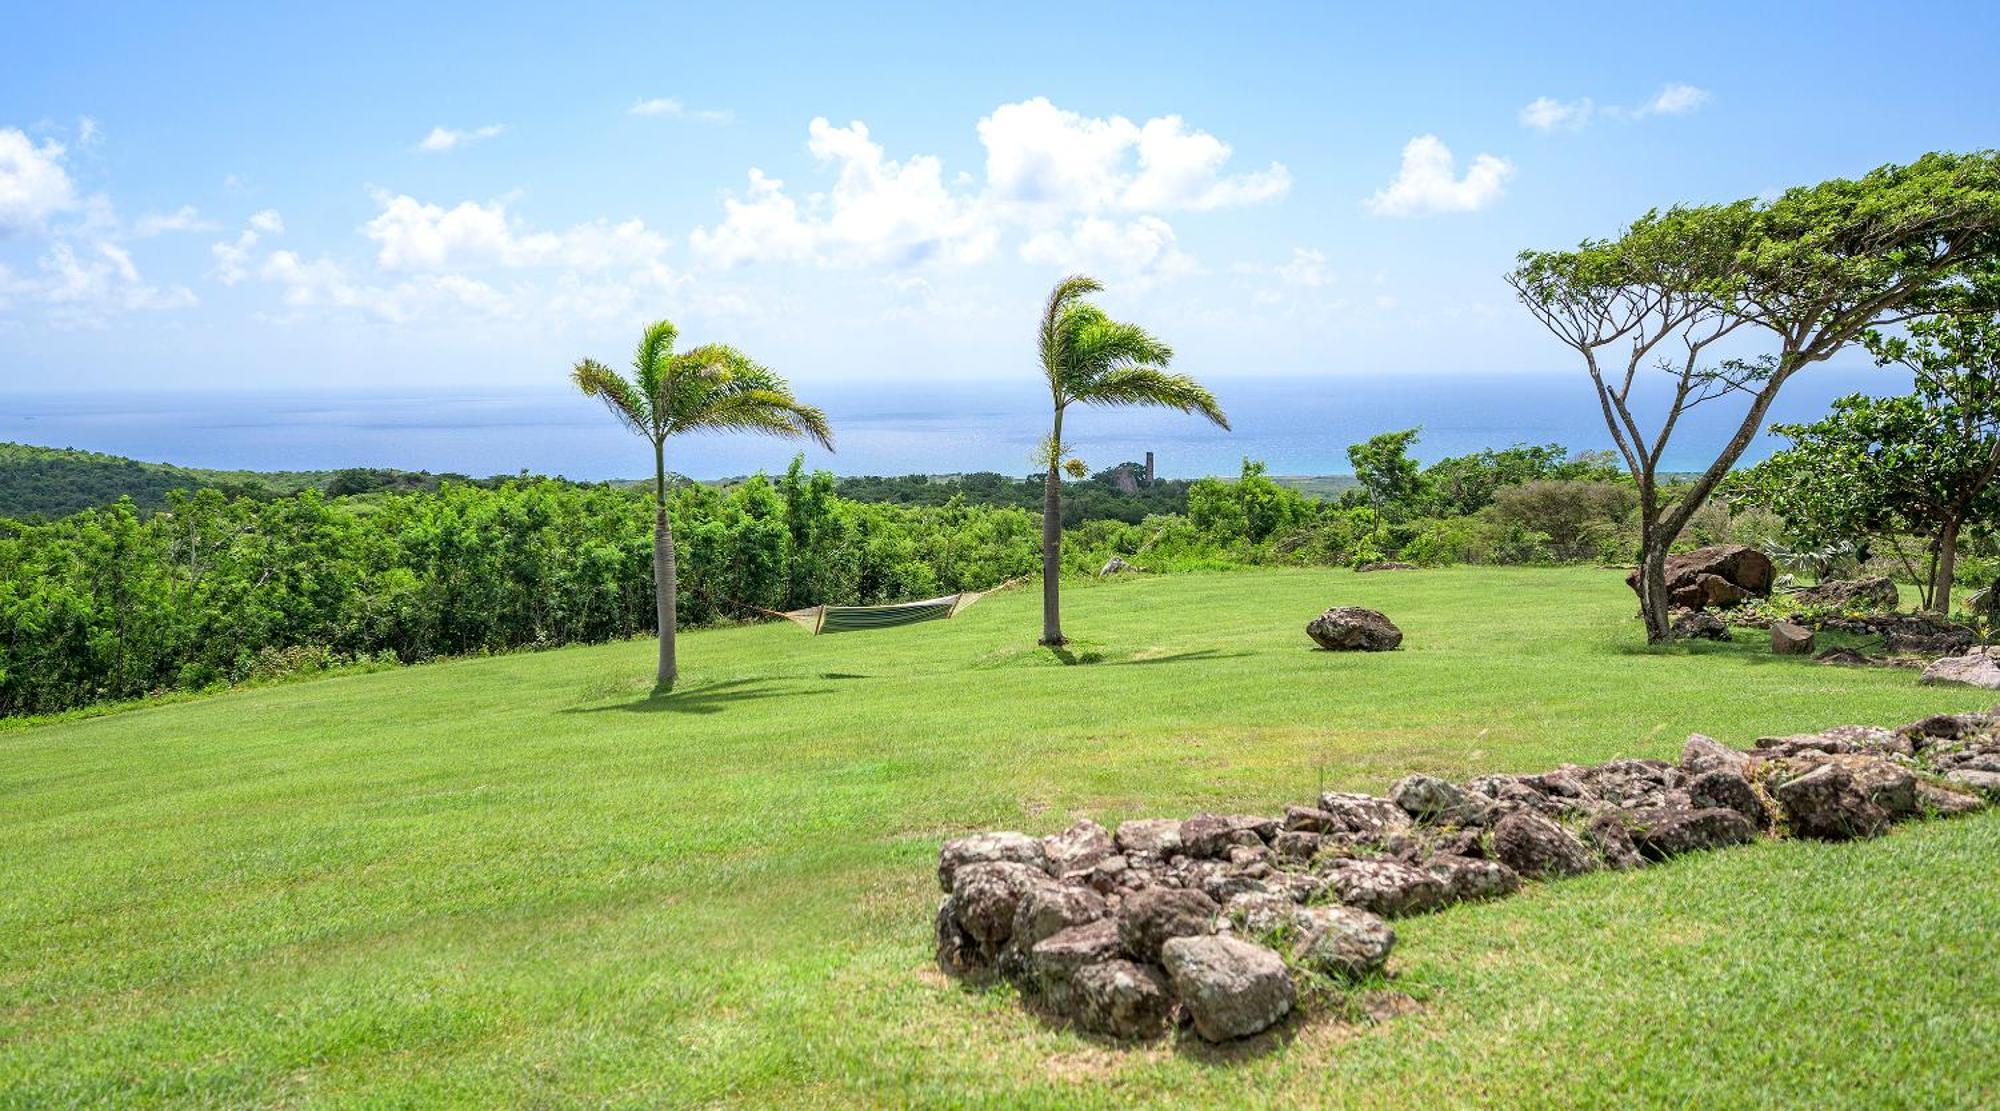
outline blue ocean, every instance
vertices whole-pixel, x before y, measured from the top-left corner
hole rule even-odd
[[[639,476],[649,471],[649,452],[587,398],[554,388],[533,391],[0,393],[0,440],[82,449],[196,467],[273,470],[378,466],[484,475],[528,471],[587,480]],[[1213,379],[1234,428],[1227,432],[1194,418],[1159,411],[1074,409],[1066,419],[1066,438],[1093,469],[1155,453],[1159,473],[1170,478],[1235,473],[1244,457],[1265,461],[1274,474],[1347,474],[1346,446],[1381,431],[1421,426],[1417,455],[1425,460],[1518,443],[1560,443],[1578,451],[1611,446],[1592,389],[1582,373]],[[836,431],[836,453],[748,436],[703,436],[670,442],[670,468],[699,479],[781,470],[802,449],[809,465],[847,474],[949,473],[982,470],[1027,474],[1048,425],[1047,398],[1035,380],[1004,384],[864,383],[799,387],[801,397],[826,409]],[[1834,397],[1852,392],[1900,393],[1908,384],[1886,370],[1828,368],[1802,373],[1779,399],[1772,420],[1814,419]],[[1717,401],[1686,418],[1664,463],[1673,471],[1704,467],[1741,417],[1741,402]],[[1758,458],[1776,445],[1761,435],[1748,458]]]

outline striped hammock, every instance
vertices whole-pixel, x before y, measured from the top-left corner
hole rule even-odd
[[[740,603],[745,608],[790,621],[814,635],[842,632],[876,630],[952,618],[984,597],[1026,581],[1025,577],[1005,582],[983,591],[968,591],[919,601],[871,606],[849,606],[823,605],[790,611],[775,611]]]

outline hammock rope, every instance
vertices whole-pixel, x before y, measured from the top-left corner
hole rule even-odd
[[[740,608],[792,622],[813,635],[854,631],[870,631],[955,617],[984,597],[1003,591],[1026,581],[1029,576],[1022,576],[981,591],[968,591],[917,601],[870,606],[850,606],[822,605],[789,611],[776,611],[722,596],[713,596]]]

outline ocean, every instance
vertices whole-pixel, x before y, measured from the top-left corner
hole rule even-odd
[[[640,476],[651,470],[648,451],[589,399],[551,387],[538,390],[428,390],[349,392],[0,392],[0,440],[91,450],[146,460],[217,469],[307,470],[371,466],[490,475],[528,471],[587,480]],[[1226,432],[1198,419],[1162,411],[1072,408],[1065,436],[1092,469],[1141,459],[1150,449],[1162,476],[1234,475],[1245,457],[1264,461],[1276,475],[1347,474],[1346,446],[1381,431],[1422,426],[1415,454],[1424,460],[1519,443],[1559,443],[1578,451],[1611,446],[1587,378],[1580,373],[1213,379],[1212,383],[1234,426]],[[947,473],[984,470],[1026,474],[1048,426],[1047,396],[1033,379],[1017,383],[858,383],[799,387],[801,397],[826,409],[835,430],[837,453],[751,436],[698,436],[669,442],[669,467],[698,479],[780,470],[802,449],[809,465],[847,474]],[[1854,391],[1898,392],[1908,385],[1885,370],[1823,368],[1800,375],[1779,399],[1773,420],[1810,420],[1824,413],[1831,398]],[[1664,463],[1670,471],[1704,467],[1740,418],[1741,404],[1715,402],[1686,418]],[[1768,453],[1775,441],[1761,435],[1748,459]]]

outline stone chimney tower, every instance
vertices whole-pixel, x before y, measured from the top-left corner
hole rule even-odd
[[[1149,485],[1153,483],[1155,479],[1155,466],[1154,453],[1150,450],[1145,453],[1145,458],[1144,475],[1146,483]]]

